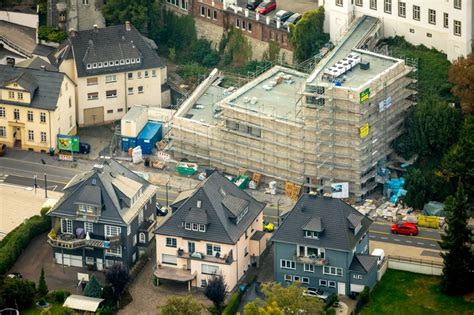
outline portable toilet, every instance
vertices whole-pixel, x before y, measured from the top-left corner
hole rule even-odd
[[[139,134],[137,138],[137,141],[136,145],[141,147],[143,154],[152,154],[152,151],[156,143],[162,139],[162,124],[157,122],[148,122]]]

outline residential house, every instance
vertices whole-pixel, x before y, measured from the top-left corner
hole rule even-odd
[[[53,258],[56,263],[70,266],[87,267],[99,270],[112,266],[116,262],[120,262],[130,267],[135,263],[141,253],[146,252],[154,237],[153,230],[155,226],[156,196],[157,188],[115,160],[106,160],[98,164],[91,170],[73,177],[63,190],[65,194],[48,214],[52,220],[52,230],[48,236],[48,243],[53,247]]]
[[[7,65],[0,65],[0,142],[5,144],[9,147],[16,147],[27,150],[48,152],[50,148],[56,148],[56,140],[58,134],[74,135],[76,133],[75,90],[74,82],[65,74],[44,69],[23,68]]]
[[[51,62],[58,67],[60,71],[68,74],[77,85],[77,117],[79,127],[109,123],[120,119],[134,105],[143,105],[155,107],[163,107],[169,105],[169,88],[166,83],[166,66],[162,63],[155,50],[157,48],[154,42],[142,36],[128,21],[125,25],[118,25],[82,31],[71,31],[69,37],[50,57]]]
[[[260,256],[265,249],[269,234],[262,231],[263,225],[263,211],[265,204],[257,201],[218,172],[214,172],[201,183],[189,198],[184,199],[169,219],[156,229],[156,241],[157,265],[154,274],[158,280],[164,279],[182,282],[187,282],[189,287],[205,287],[210,277],[214,275],[223,276],[229,291],[233,289],[252,264],[258,265]]]
[[[368,231],[372,220],[363,215],[340,199],[304,194],[300,198],[272,238],[274,245],[274,260],[275,280],[285,285],[295,282],[299,282],[304,286],[342,295],[347,295],[353,292],[361,292],[365,286],[373,288],[377,281],[377,257],[368,254],[368,246],[369,242]]]

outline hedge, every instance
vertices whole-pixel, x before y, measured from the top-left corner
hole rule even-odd
[[[238,308],[243,294],[240,290],[237,290],[231,297],[228,304],[226,306],[222,312],[222,315],[232,315],[236,314]]]
[[[0,243],[0,275],[4,275],[14,264],[23,251],[28,245],[33,238],[50,230],[51,226],[51,219],[45,215],[49,210],[49,208],[43,208],[41,211],[41,215],[36,215],[30,218],[6,235],[4,239]]]

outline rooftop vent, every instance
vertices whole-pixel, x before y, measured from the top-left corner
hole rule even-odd
[[[366,61],[361,61],[360,64],[360,69],[363,70],[368,70],[370,67],[370,62]]]
[[[126,31],[131,31],[131,25],[130,21],[126,21],[125,24]]]
[[[102,173],[103,169],[104,166],[101,164],[95,164],[93,168],[95,170],[99,172],[100,173]]]

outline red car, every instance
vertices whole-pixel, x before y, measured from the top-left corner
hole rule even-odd
[[[276,9],[276,2],[274,1],[266,1],[264,2],[263,2],[257,7],[256,12],[260,14],[264,15]]]
[[[391,232],[394,234],[411,235],[409,236],[418,235],[418,227],[413,223],[403,223],[401,224],[393,224],[391,227]]]

